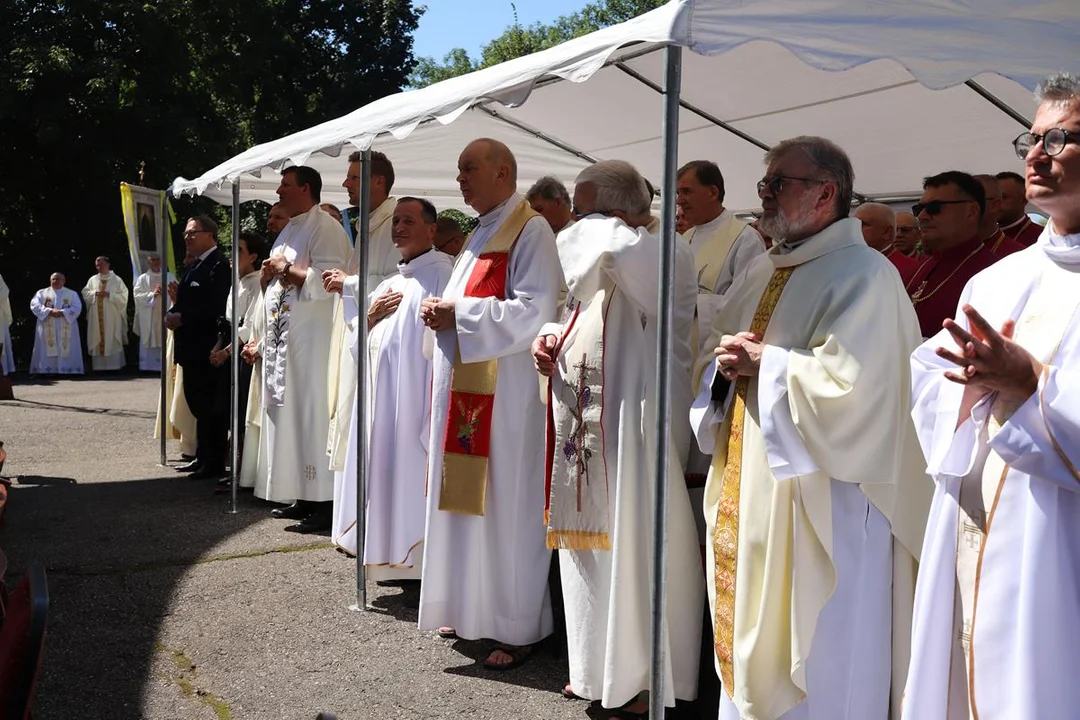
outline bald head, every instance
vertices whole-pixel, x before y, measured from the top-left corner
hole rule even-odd
[[[55,290],[63,288],[66,282],[66,279],[63,273],[55,272],[50,277],[50,287]]]
[[[985,209],[980,224],[979,233],[981,238],[988,239],[996,235],[999,229],[998,220],[1002,207],[1002,192],[1000,183],[994,175],[981,174],[973,176],[983,186],[986,200]]]
[[[504,202],[516,191],[517,175],[517,164],[514,155],[504,143],[490,138],[480,138],[472,142],[464,149],[459,157],[457,179],[464,201],[480,214],[485,214]]]
[[[892,246],[895,238],[896,222],[895,212],[888,206],[880,203],[869,202],[859,205],[854,212],[854,217],[861,221],[863,235],[867,245],[881,252],[887,252]]]

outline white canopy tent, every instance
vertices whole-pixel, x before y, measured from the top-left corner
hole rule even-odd
[[[678,161],[700,158],[716,159],[728,179],[727,205],[740,211],[758,206],[753,184],[761,175],[763,150],[783,138],[814,133],[834,139],[852,155],[860,195],[879,198],[917,196],[923,176],[951,167],[982,173],[1021,168],[1009,144],[1035,113],[1030,90],[1045,75],[1073,60],[1080,35],[1080,15],[1073,0],[983,0],[976,15],[960,0],[888,0],[868,4],[842,0],[675,0],[655,11],[542,52],[418,90],[388,96],[340,118],[251,149],[190,181],[179,178],[172,184],[174,194],[202,192],[222,202],[231,201],[231,182],[240,183],[241,199],[274,200],[280,166],[307,163],[323,172],[327,202],[346,203],[337,181],[345,175],[343,152],[371,147],[388,153],[398,174],[395,193],[428,196],[439,207],[462,207],[454,178],[457,154],[469,139],[487,135],[504,141],[518,154],[522,186],[547,173],[569,180],[592,159],[629,159],[658,185],[662,163],[660,128],[665,43],[691,48],[684,60]]]
[[[172,193],[203,193],[223,199],[221,191],[230,185],[235,219],[240,200],[273,198],[277,169],[289,164],[309,164],[321,169],[329,187],[344,174],[343,148],[384,150],[396,166],[395,194],[427,195],[442,207],[458,205],[454,179],[457,154],[470,138],[486,136],[503,140],[518,154],[521,185],[549,172],[570,181],[580,167],[595,159],[619,158],[633,162],[661,188],[664,205],[660,278],[657,438],[669,437],[672,310],[670,279],[674,256],[673,190],[677,163],[705,157],[717,161],[727,177],[727,206],[737,210],[758,207],[754,184],[761,177],[763,153],[780,139],[808,133],[832,138],[852,156],[859,195],[881,199],[918,194],[922,176],[953,167],[979,173],[1021,168],[1009,142],[1028,126],[1036,108],[1029,92],[1041,78],[1075,60],[1080,23],[1075,0],[979,0],[977,13],[967,0],[676,0],[638,18],[535,54],[421,89],[385,97],[345,116],[249,150],[190,181],[177,178]],[[662,643],[667,442],[657,443],[654,563],[652,717],[663,716]],[[358,559],[358,606],[365,597],[362,564]],[[358,519],[363,517],[363,483],[359,484]],[[364,477],[361,452],[357,477]]]

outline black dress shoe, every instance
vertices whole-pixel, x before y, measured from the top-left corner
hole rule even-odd
[[[196,456],[183,453],[181,453],[180,458],[187,461],[192,461],[196,460]]]
[[[183,465],[178,466],[174,469],[178,472],[196,472],[202,468],[202,463],[197,460],[193,460],[193,461]]]
[[[303,534],[311,534],[323,532],[330,530],[332,526],[332,517],[323,513],[316,513],[305,518],[296,524],[285,527],[285,531]]]
[[[211,479],[218,480],[228,475],[224,469],[214,470],[199,468],[188,476],[190,480],[198,480]]]
[[[301,520],[309,516],[311,513],[310,509],[302,502],[297,502],[292,505],[285,507],[273,509],[270,513],[272,517],[279,519]]]

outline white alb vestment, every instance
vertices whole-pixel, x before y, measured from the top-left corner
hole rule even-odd
[[[87,311],[87,338],[88,352],[91,357],[93,370],[114,370],[122,368],[125,364],[124,347],[127,343],[128,331],[127,315],[128,289],[121,279],[111,269],[106,275],[97,274],[91,277],[81,292]],[[99,297],[95,294],[100,291],[109,292],[108,296]]]
[[[355,395],[357,365],[353,348],[358,336],[356,298],[363,294],[359,273],[361,246],[358,237],[346,268],[347,275],[341,295],[336,301],[328,381],[330,425],[327,441],[327,450],[331,471],[343,470]],[[369,214],[369,267],[367,292],[372,293],[384,281],[397,275],[397,264],[402,258],[392,239],[392,219],[397,200],[390,198]],[[393,270],[384,276],[382,267],[376,267],[376,262],[387,262],[390,258],[394,263]],[[385,252],[386,245],[393,251],[390,255]],[[351,312],[346,310],[346,305],[352,303]]]
[[[1060,236],[1050,223],[1034,246],[1005,258],[974,276],[964,289],[955,319],[966,328],[969,322],[959,308],[969,303],[996,329],[1009,319],[1016,321],[1014,340],[1045,365],[1036,392],[1025,401],[1007,402],[990,393],[977,403],[968,417],[959,418],[963,387],[947,380],[943,372],[957,368],[936,356],[936,347],[957,347],[946,330],[926,341],[912,356],[915,422],[936,487],[922,557],[915,606],[911,664],[903,709],[907,720],[1035,720],[1076,717],[1080,703],[1080,686],[1075,677],[1080,655],[1080,461],[1080,234]]]
[[[372,575],[382,579],[420,578],[426,517],[427,464],[430,429],[432,366],[430,340],[425,354],[425,334],[430,333],[420,319],[420,304],[425,298],[441,296],[452,271],[453,261],[448,255],[432,250],[399,265],[399,274],[380,283],[372,295],[373,299],[389,291],[401,292],[403,296],[395,312],[377,323],[368,334],[367,374],[368,380],[367,435],[369,447],[367,463],[367,504],[364,561]],[[356,416],[353,412],[344,469],[335,474],[335,496],[332,541],[351,554],[356,555]],[[354,301],[349,297],[352,315],[357,314]],[[355,340],[350,351],[359,352]]]
[[[775,308],[763,336],[764,348],[757,375],[737,384],[745,389],[745,410],[735,418],[733,389],[717,378],[713,353],[704,352],[697,366],[706,369],[691,416],[702,452],[715,453],[705,492],[708,568],[706,572],[720,675],[725,678],[720,713],[721,720],[883,720],[896,713],[903,684],[915,570],[930,494],[909,413],[908,353],[921,338],[914,312],[892,264],[863,241],[858,220],[842,219],[793,247],[781,243],[754,261],[730,289],[705,348],[715,348],[723,334],[764,330],[753,322],[760,309]],[[721,403],[711,401],[713,380],[726,399]]]
[[[283,503],[298,500],[325,502],[333,500],[333,476],[326,461],[325,450],[329,421],[327,394],[327,376],[335,296],[325,291],[321,276],[326,270],[343,267],[348,256],[348,240],[343,227],[316,204],[311,209],[292,218],[275,241],[270,257],[281,256],[307,274],[301,289],[273,278],[266,290],[264,300],[266,335],[263,346],[264,400],[264,423],[262,428],[268,448],[268,482],[264,499]]]
[[[55,290],[50,287],[38,291],[31,300],[30,309],[37,319],[34,345],[30,368],[30,374],[84,374],[84,368],[80,334],[77,319],[82,310],[82,304],[76,291],[66,288]],[[52,310],[60,310],[63,314],[57,318],[50,315]]]
[[[10,304],[10,290],[0,275],[0,367],[5,375],[9,375],[15,371],[15,366],[10,331],[10,327],[13,321],[13,317]]]
[[[571,689],[580,697],[602,700],[603,707],[618,708],[648,689],[650,668],[652,524],[650,519],[654,501],[657,323],[659,240],[642,229],[631,229],[620,220],[593,214],[557,236],[559,257],[574,304],[563,324],[547,324],[539,334],[560,337],[560,351],[555,375],[551,379],[553,408],[575,419],[574,455],[580,446],[602,448],[602,454],[587,449],[589,469],[556,460],[551,480],[553,512],[560,500],[572,515],[576,488],[587,479],[586,493],[595,495],[610,549],[560,549],[559,563],[565,606]],[[696,301],[693,256],[682,238],[676,238],[674,342],[676,346],[671,411],[674,432],[669,440],[665,704],[672,707],[677,699],[693,700],[697,695],[704,588],[698,539],[683,470],[690,439],[687,418],[690,405],[690,337]],[[589,406],[601,406],[598,422],[583,422]],[[602,358],[589,362],[589,350],[602,344]],[[560,535],[553,513],[549,541]],[[563,548],[575,545],[573,537],[553,544]]]
[[[691,228],[682,236],[689,244],[701,273],[699,277],[698,315],[699,339],[704,341],[721,306],[723,296],[731,286],[735,278],[742,274],[754,258],[764,253],[766,249],[764,242],[754,228],[746,224],[740,231],[724,257],[720,259],[723,264],[718,273],[711,273],[700,266],[715,259],[704,257],[708,252],[708,243],[719,233],[723,232],[731,223],[739,221],[730,210],[726,210],[709,222]],[[716,281],[707,287],[699,286],[705,274],[716,276]],[[697,353],[701,348],[694,348]]]
[[[161,273],[148,271],[139,275],[133,286],[132,293],[135,305],[135,317],[132,324],[132,331],[140,338],[139,349],[139,369],[145,371],[161,371],[162,318],[161,307],[158,302],[160,296],[154,293],[161,285]],[[174,277],[169,273],[167,283],[174,281]]]
[[[264,299],[260,285],[256,282],[257,292],[247,314],[251,321],[240,336],[244,344],[252,342],[259,356],[253,364],[246,409],[246,417],[240,420],[245,423],[243,451],[238,482],[240,486],[254,488],[257,497],[267,497],[269,450],[265,434],[262,430],[265,414],[263,406],[264,384],[262,352],[266,333]]]
[[[510,253],[505,300],[463,296],[478,255],[523,198],[515,193],[504,203],[480,218],[480,223],[459,256],[442,298],[456,302],[456,327],[436,333],[434,360],[427,521],[419,620],[421,630],[449,626],[465,639],[487,638],[514,645],[533,644],[552,632],[553,626],[547,583],[552,553],[545,547],[544,504],[545,414],[530,348],[543,324],[554,320],[562,274],[550,225],[540,216],[529,219]],[[453,364],[458,351],[464,363],[499,360],[492,421],[485,515],[479,516],[439,510],[439,503]]]

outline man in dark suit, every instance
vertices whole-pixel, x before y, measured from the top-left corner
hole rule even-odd
[[[195,259],[186,271],[179,285],[175,302],[165,318],[166,327],[174,331],[175,362],[183,368],[183,390],[191,411],[197,422],[197,443],[196,460],[178,470],[192,472],[192,479],[219,478],[224,475],[227,450],[228,410],[217,400],[230,380],[227,366],[215,367],[209,359],[217,338],[217,319],[224,314],[227,297],[231,290],[232,271],[227,259],[216,245],[217,224],[206,215],[189,219],[185,229],[184,238],[188,254]]]

